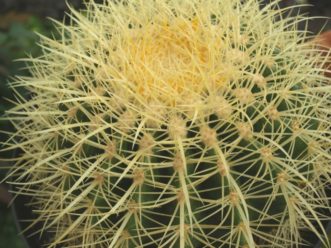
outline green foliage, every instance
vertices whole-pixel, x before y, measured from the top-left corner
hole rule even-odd
[[[9,86],[11,81],[14,79],[10,78],[18,75],[25,76],[31,75],[29,71],[25,69],[26,62],[16,61],[18,59],[22,59],[28,55],[35,56],[40,56],[42,50],[37,45],[39,38],[36,32],[49,36],[53,30],[48,21],[43,21],[36,17],[30,16],[26,22],[13,21],[6,27],[0,28],[0,117],[2,117],[6,110],[10,109],[13,105],[7,99],[13,99],[13,93]],[[16,228],[14,217],[12,213],[12,209],[3,203],[0,203],[0,248],[24,248],[25,246]],[[0,119],[0,126],[2,131],[14,131],[9,121]],[[6,169],[1,168],[0,175],[0,182],[4,179],[7,170],[7,166]],[[12,157],[12,152],[2,152],[0,157]],[[0,135],[0,141],[3,142],[8,138],[6,134],[1,132]],[[24,95],[26,95],[26,89],[20,89],[19,92]],[[1,162],[1,166],[8,163],[6,162]],[[0,22],[4,17],[0,17]]]
[[[7,27],[0,28],[0,116],[3,116],[4,112],[14,106],[8,100],[14,98],[13,92],[10,86],[12,80],[11,77],[18,76],[27,76],[31,74],[26,68],[26,62],[19,60],[28,56],[41,56],[41,49],[37,44],[40,38],[37,34],[37,32],[46,36],[50,36],[52,32],[53,28],[49,21],[42,20],[31,15],[25,22],[13,21],[9,23]],[[0,122],[1,129],[4,131],[11,131],[12,127],[8,121],[1,119]],[[19,89],[20,93],[24,95],[28,94],[25,89]],[[3,141],[7,137],[5,134],[1,134],[1,140]],[[2,153],[1,156],[11,156],[11,153]]]
[[[19,236],[15,225],[15,221],[10,208],[7,207],[0,204],[0,248],[9,248],[7,247],[14,248],[26,248],[22,240]]]
[[[9,103],[4,98],[12,98],[12,93],[8,86],[9,82],[9,77],[21,75],[29,75],[30,73],[25,69],[25,62],[15,60],[21,59],[29,55],[34,56],[38,56],[41,54],[41,50],[37,43],[39,38],[36,32],[49,36],[50,34],[51,27],[47,21],[43,24],[41,20],[31,15],[25,23],[17,22],[13,22],[3,30],[0,30],[0,108],[1,106],[0,114],[1,116]]]

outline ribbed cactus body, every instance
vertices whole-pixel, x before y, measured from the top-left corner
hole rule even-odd
[[[62,38],[55,41],[43,37],[44,56],[30,59],[33,76],[29,78],[18,78],[16,85],[28,87],[31,92],[30,100],[18,95],[17,106],[7,113],[17,129],[9,149],[20,148],[22,152],[12,173],[18,177],[20,193],[32,195],[32,205],[43,223],[43,229],[55,234],[48,247],[142,247],[146,248],[259,247],[301,247],[307,242],[301,232],[307,229],[328,245],[323,225],[330,209],[329,200],[325,190],[330,180],[330,80],[323,76],[326,59],[307,39],[307,33],[296,31],[296,24],[303,18],[283,19],[275,1],[261,10],[258,1],[199,1],[135,1],[134,0],[98,5],[92,1],[82,14],[72,10],[71,25],[57,24]]]

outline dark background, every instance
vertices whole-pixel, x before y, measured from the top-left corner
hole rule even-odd
[[[53,30],[49,20],[45,17],[51,17],[55,19],[62,20],[68,9],[64,0],[0,0],[0,116],[3,115],[6,109],[10,108],[10,104],[5,98],[11,98],[11,92],[8,87],[9,78],[15,75],[28,75],[27,71],[21,69],[25,65],[20,62],[13,62],[15,59],[24,57],[28,54],[34,56],[38,56],[41,52],[37,45],[38,37],[35,33],[36,31],[50,37]],[[0,248],[25,248],[23,241],[17,234],[14,218],[8,205],[10,197],[4,184],[0,185]],[[331,30],[331,21],[321,17],[331,17],[331,0],[284,0],[280,3],[282,7],[290,6],[294,4],[309,4],[312,6],[306,6],[301,8],[300,13],[305,13],[309,16],[319,16],[319,18],[310,21],[308,28],[312,33],[317,34],[322,30]],[[4,166],[10,166],[10,163],[3,159],[10,157],[11,153],[0,153],[0,183],[5,174]],[[69,4],[76,8],[84,7],[81,0],[66,0]],[[0,130],[7,129],[9,132],[12,128],[8,122],[0,120]],[[6,134],[0,132],[0,142],[5,140]],[[261,0],[264,4],[274,0]],[[293,12],[292,16],[299,13]]]
[[[0,14],[12,11],[32,14],[38,16],[42,18],[46,17],[50,17],[58,19],[62,19],[64,12],[67,11],[67,8],[64,0],[0,0]],[[322,16],[331,18],[331,0],[282,0],[280,6],[290,6],[296,4],[307,4],[312,6],[303,8],[303,12],[307,12],[311,16]],[[315,20],[311,22],[310,29],[315,32],[315,33],[319,31],[324,24],[326,20]],[[83,0],[67,0],[68,3],[76,8],[83,7]],[[274,0],[259,0],[264,3],[272,2]],[[331,29],[331,23],[330,21],[325,29]],[[102,3],[102,0],[98,1]]]
[[[53,18],[60,19],[63,17],[64,12],[68,10],[66,4],[64,0],[0,0],[0,14],[3,14],[12,11],[32,14],[43,18],[48,16]],[[310,16],[320,16],[331,17],[331,0],[285,0],[281,1],[281,6],[288,6],[296,4],[308,4],[312,6],[303,8],[304,12],[308,12]],[[325,20],[316,20],[311,23],[311,30],[318,31],[324,24]],[[68,3],[76,8],[79,8],[83,6],[83,0],[67,0]],[[263,4],[264,3],[272,2],[274,0],[262,0]],[[331,24],[329,21],[328,28],[331,28]],[[98,1],[102,3],[102,0]]]

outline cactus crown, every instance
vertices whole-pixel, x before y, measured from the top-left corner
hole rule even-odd
[[[299,247],[307,242],[301,235],[302,230],[308,229],[327,245],[323,223],[331,206],[325,189],[331,173],[330,154],[330,82],[324,75],[323,63],[327,59],[310,43],[305,43],[308,33],[298,31],[296,25],[305,18],[299,16],[284,19],[276,1],[260,10],[259,1],[219,0],[169,0],[165,1],[127,0],[97,4],[91,1],[84,12],[72,10],[71,25],[57,24],[61,38],[57,40],[42,37],[43,57],[30,58],[32,77],[18,77],[13,86],[29,88],[30,97],[17,96],[17,106],[7,113],[17,130],[8,142],[9,149],[22,149],[11,175],[16,175],[20,194],[32,195],[31,203],[43,224],[42,231],[46,230],[54,234],[48,247],[149,247],[199,248],[206,247]]]

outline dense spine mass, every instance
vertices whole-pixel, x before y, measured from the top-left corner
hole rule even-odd
[[[331,179],[330,148],[330,80],[325,77],[323,66],[327,59],[307,39],[307,34],[296,30],[297,22],[305,20],[300,16],[284,19],[276,1],[261,10],[258,1],[225,0],[221,1],[201,0],[135,1],[129,0],[96,4],[92,1],[82,13],[72,10],[70,27],[57,23],[61,39],[53,40],[43,37],[41,45],[44,50],[43,56],[29,59],[33,76],[28,78],[18,78],[13,87],[27,87],[31,93],[28,99],[18,94],[16,107],[7,113],[17,130],[8,142],[10,150],[19,148],[22,152],[11,175],[16,175],[19,193],[32,196],[32,205],[39,217],[36,222],[43,221],[42,230],[47,230],[54,235],[47,247],[169,248],[238,247],[244,248],[265,247],[301,247],[308,242],[302,235],[302,231],[309,229],[329,248],[323,225],[330,215],[329,199],[325,190]]]

